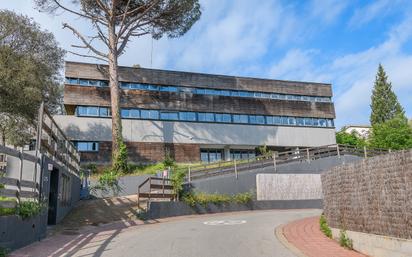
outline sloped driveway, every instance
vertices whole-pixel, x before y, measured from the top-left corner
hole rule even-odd
[[[107,256],[178,257],[241,257],[260,256],[293,257],[294,255],[279,242],[274,233],[276,227],[291,221],[320,214],[321,210],[276,210],[272,211],[254,211],[173,218],[147,222],[153,224],[143,225],[143,221],[134,221],[130,223],[124,221],[92,228],[92,227],[83,228],[75,233],[61,233],[14,252],[11,256],[34,256],[38,257],[49,256],[71,256],[92,257]]]

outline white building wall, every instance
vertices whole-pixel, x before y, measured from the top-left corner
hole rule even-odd
[[[329,128],[299,127],[277,126],[245,125],[233,124],[200,123],[190,122],[171,122],[125,119],[122,121],[123,129],[123,135],[126,141],[137,142],[152,142],[185,143],[215,145],[250,145],[255,146],[259,145],[282,146],[318,146],[332,144],[336,144],[335,135],[335,128]],[[107,118],[97,118],[56,115],[54,119],[70,138],[74,140],[93,141],[111,141],[111,119]]]

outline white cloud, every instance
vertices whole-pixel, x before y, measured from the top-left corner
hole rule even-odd
[[[402,0],[375,0],[377,1],[372,1],[372,3],[360,8],[356,9],[348,24],[351,27],[359,27],[377,18],[381,18],[385,16],[390,13],[393,9],[393,7],[400,3],[405,2]]]
[[[350,1],[334,0],[312,0],[312,1],[309,8],[311,13],[311,16],[315,18],[323,20],[328,23],[335,21],[348,5]]]

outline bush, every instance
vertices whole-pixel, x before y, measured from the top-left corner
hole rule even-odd
[[[183,196],[183,201],[189,205],[189,206],[193,207],[197,204],[204,206],[206,206],[211,203],[214,204],[219,205],[232,202],[236,203],[243,204],[250,202],[253,198],[253,194],[248,192],[246,193],[240,193],[232,196],[224,194],[211,194],[200,192],[198,193],[190,193]]]
[[[172,183],[174,193],[179,197],[182,193],[183,189],[183,185],[186,174],[186,171],[184,170],[175,170],[177,171],[173,171],[171,177],[171,185]]]
[[[327,223],[326,219],[324,215],[321,215],[320,220],[320,229],[327,237],[332,238],[332,232],[330,228]]]
[[[17,207],[17,214],[23,218],[24,219],[36,216],[42,212],[43,208],[43,204],[33,201],[24,201],[26,202],[21,202]]]
[[[0,207],[0,216],[4,216],[17,214],[16,213],[16,208],[6,208]],[[15,201],[13,202],[17,201],[13,198],[5,197],[0,196],[0,202],[3,201],[7,201],[5,202],[11,201]]]
[[[8,250],[2,247],[0,247],[0,257],[7,257],[8,251]]]
[[[119,184],[119,174],[116,172],[110,169],[106,169],[98,178],[98,184],[90,188],[94,192],[96,192],[96,190],[100,190],[104,193],[108,193],[112,191],[114,195],[118,195],[122,190],[122,188]]]
[[[340,233],[339,242],[341,246],[349,249],[353,249],[353,242],[347,235],[345,230],[340,230]]]
[[[122,173],[126,174],[129,173],[127,161],[128,155],[127,148],[125,144],[122,140],[119,140],[119,150],[115,156],[113,156],[112,170],[117,173],[121,174]]]

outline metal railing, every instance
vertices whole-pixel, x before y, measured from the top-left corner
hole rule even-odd
[[[342,145],[336,144],[334,145],[328,145],[324,146],[298,149],[282,152],[276,152],[271,155],[252,157],[254,158],[226,161],[218,162],[209,164],[190,166],[187,169],[187,181],[190,182],[196,179],[234,173],[237,177],[239,172],[272,166],[276,170],[277,165],[293,162],[301,161],[305,161],[309,162],[326,157],[348,155],[356,156],[364,158],[371,157],[387,153],[390,150],[365,147],[361,148],[348,145]]]

